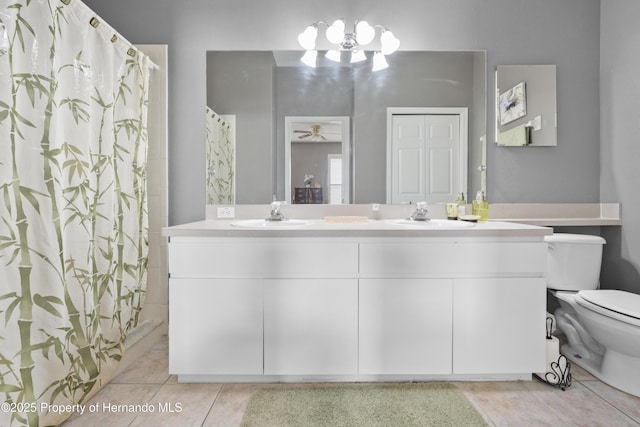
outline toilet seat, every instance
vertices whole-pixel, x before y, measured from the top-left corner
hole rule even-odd
[[[611,318],[630,324],[640,326],[640,295],[624,291],[616,290],[583,290],[579,291],[575,300],[580,306]]]

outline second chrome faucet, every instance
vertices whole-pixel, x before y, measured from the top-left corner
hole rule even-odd
[[[271,209],[270,216],[265,219],[267,221],[286,221],[289,219],[283,215],[281,211],[281,206],[283,202],[277,201],[273,201],[271,204]]]
[[[428,216],[427,202],[417,202],[416,205],[416,210],[407,218],[406,219],[410,221],[429,221],[430,219]]]

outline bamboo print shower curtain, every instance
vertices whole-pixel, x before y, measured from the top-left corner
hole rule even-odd
[[[207,168],[207,204],[235,204],[235,144],[233,130],[231,124],[227,123],[224,118],[219,115],[207,106],[206,109],[206,146]]]
[[[147,252],[146,173],[147,132],[146,127],[148,72],[147,58],[128,47],[107,24],[99,21],[80,0],[0,0],[0,404],[0,425],[56,425],[70,414],[53,405],[82,403],[111,376],[123,351],[122,340],[139,319],[145,290]]]

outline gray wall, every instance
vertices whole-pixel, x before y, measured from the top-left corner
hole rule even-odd
[[[603,287],[624,289],[640,294],[640,196],[640,27],[637,22],[640,17],[640,2],[636,0],[618,0],[614,1],[602,1],[600,86],[601,108],[601,201],[606,202],[621,202],[623,211],[623,227],[602,227],[602,234],[608,242],[605,248],[603,269],[601,278]]]
[[[169,203],[170,225],[203,219],[205,210],[205,147],[204,107],[206,103],[206,50],[298,50],[296,37],[307,25],[319,19],[329,20],[344,16],[349,21],[360,18],[389,27],[401,39],[401,50],[467,50],[486,49],[488,56],[487,140],[494,141],[493,72],[497,64],[556,64],[558,92],[558,146],[520,149],[490,145],[487,153],[489,202],[582,202],[619,201],[623,203],[625,225],[620,229],[606,228],[609,239],[607,251],[620,253],[621,259],[605,258],[606,286],[638,290],[637,270],[640,262],[639,201],[638,148],[639,57],[638,0],[602,1],[602,134],[600,126],[600,48],[601,0],[398,0],[394,2],[383,0],[275,0],[268,2],[252,0],[189,0],[181,2],[170,0],[83,0],[132,43],[169,44],[169,130]]]
[[[488,93],[494,89],[493,72],[496,64],[556,64],[558,68],[559,147],[519,150],[490,145],[488,152],[488,195],[491,202],[594,202],[599,200],[599,38],[600,0],[449,0],[401,0],[391,3],[386,0],[328,0],[321,2],[306,0],[277,0],[266,2],[251,0],[190,0],[183,2],[164,0],[85,0],[87,4],[133,43],[169,43],[170,161],[170,224],[176,224],[204,218],[205,188],[204,147],[205,129],[203,112],[206,101],[206,50],[239,50],[298,49],[296,35],[312,22],[343,17],[349,22],[361,18],[388,26],[401,40],[401,50],[465,50],[486,49],[488,54]],[[493,98],[488,96],[488,124],[494,121]],[[488,127],[488,140],[494,141],[492,125]]]

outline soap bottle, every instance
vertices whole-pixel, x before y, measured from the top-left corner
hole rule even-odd
[[[461,192],[459,197],[456,201],[457,207],[458,218],[462,217],[466,215],[466,201],[464,197],[464,192]]]
[[[472,211],[473,215],[478,215],[479,217],[478,222],[488,222],[488,202],[485,195],[483,191],[478,191],[475,199],[472,203]]]

